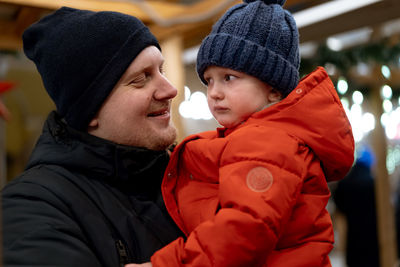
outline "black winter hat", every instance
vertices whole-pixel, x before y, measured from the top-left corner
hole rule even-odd
[[[142,50],[149,46],[155,46],[161,50],[158,41],[140,20],[132,16],[111,11],[96,12],[75,9],[67,7],[63,7],[29,27],[23,34],[23,45],[26,56],[34,62],[42,78],[46,90],[55,103],[58,111],[65,119],[69,125],[79,130],[86,130],[90,121],[95,115],[122,75],[131,63]]]
[[[300,64],[299,47],[299,36],[297,27],[294,19],[290,13],[282,7],[286,1],[284,0],[244,0],[244,3],[236,5],[229,9],[218,21],[213,27],[211,32],[203,41],[198,52],[197,63],[197,71],[201,80],[206,84],[203,75],[208,66],[214,65],[228,68],[243,72],[256,77],[270,85],[281,92],[284,96],[288,95],[297,85],[299,81],[299,68]]]

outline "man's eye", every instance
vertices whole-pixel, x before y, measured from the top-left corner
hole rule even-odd
[[[142,86],[146,81],[147,77],[144,73],[144,75],[139,76],[131,80],[130,84],[134,86]]]
[[[143,77],[132,80],[132,83],[141,83],[145,81],[146,79],[147,78],[143,76]]]

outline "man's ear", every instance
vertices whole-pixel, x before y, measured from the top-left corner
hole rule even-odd
[[[99,121],[98,121],[97,117],[96,117],[92,119],[89,124],[88,127],[94,128],[98,126],[99,125]]]

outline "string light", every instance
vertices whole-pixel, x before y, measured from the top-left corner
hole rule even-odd
[[[383,106],[383,108],[384,112],[389,113],[393,110],[393,105],[391,101],[387,99],[385,99],[382,104]]]
[[[390,69],[387,65],[383,65],[381,68],[381,72],[383,76],[387,79],[389,79],[391,77],[391,73]]]
[[[207,103],[207,99],[204,93],[197,91],[192,94],[191,93],[189,88],[185,86],[185,101],[182,102],[179,106],[179,112],[182,117],[187,118],[198,120],[198,119],[209,120],[213,117],[208,107]]]
[[[364,62],[359,62],[356,67],[357,71],[360,75],[365,76],[369,75],[371,73],[371,69],[369,65]]]
[[[343,46],[339,39],[333,37],[329,37],[327,40],[327,43],[326,43],[329,48],[334,51],[339,51],[343,49]]]
[[[339,93],[343,95],[344,94],[347,92],[348,88],[348,84],[346,80],[342,77],[341,76],[338,80],[337,87]]]
[[[349,109],[349,101],[346,97],[342,97],[341,100],[341,102],[345,110],[348,109]],[[399,100],[400,102],[400,97]]]
[[[384,128],[385,127],[387,126],[389,120],[389,116],[388,113],[383,113],[381,116],[381,120],[380,118],[381,124]]]
[[[400,119],[399,117],[400,113],[400,109],[398,108],[396,109],[386,113],[384,114],[387,114],[386,119],[385,131],[386,135],[389,139],[394,139],[399,136],[398,135]]]
[[[367,133],[371,131],[375,128],[375,119],[374,115],[368,112],[362,115],[362,121],[361,126],[364,133]]]
[[[352,99],[355,104],[361,105],[363,101],[364,98],[362,93],[359,91],[354,91],[352,95]]]
[[[381,97],[384,99],[391,99],[392,97],[392,88],[388,85],[384,85],[381,89]]]

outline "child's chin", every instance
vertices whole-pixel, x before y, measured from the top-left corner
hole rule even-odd
[[[232,128],[236,127],[239,123],[235,122],[230,122],[222,121],[218,123],[221,123],[219,124],[226,128]]]

